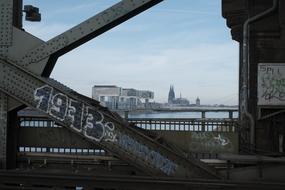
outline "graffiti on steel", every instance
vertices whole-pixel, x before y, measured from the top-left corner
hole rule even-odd
[[[228,152],[232,152],[234,149],[233,143],[226,135],[222,133],[208,132],[197,132],[195,133],[191,133],[191,141],[190,146],[189,144],[191,150],[196,151],[207,150],[215,152],[216,151],[220,152],[221,151]]]
[[[213,137],[214,141],[214,143],[215,143],[221,146],[225,146],[229,144],[230,142],[230,140],[226,137],[224,137],[220,134],[216,135],[218,136]]]
[[[76,131],[84,134],[88,138],[94,140],[98,142],[105,141],[112,142],[116,144],[121,148],[153,166],[154,168],[159,170],[168,175],[174,174],[178,166],[173,162],[164,156],[157,152],[142,144],[133,138],[125,134],[123,134],[117,130],[115,132],[115,125],[111,122],[106,121],[103,114],[99,111],[89,106],[70,98],[67,96],[55,90],[51,86],[45,85],[38,88],[34,91],[34,99],[36,103],[36,107],[49,115],[54,118],[66,124]]]
[[[142,159],[143,161],[152,165],[156,168],[160,170],[164,173],[168,175],[171,175],[175,173],[178,166],[173,162],[159,153],[155,151],[150,149],[146,146],[140,143],[131,137],[127,135],[118,133],[117,138],[117,144],[122,148],[131,152]]]
[[[261,105],[284,105],[285,103],[285,65],[284,63],[282,64],[259,64],[258,77],[258,104]]]
[[[264,91],[262,95],[260,96],[266,100],[276,99],[280,101],[285,101],[285,78],[280,78],[283,76],[275,75],[271,76],[269,75],[265,75],[264,77],[263,75],[261,86],[263,87]]]
[[[103,114],[99,111],[94,109],[89,106],[70,98],[63,94],[54,90],[53,88],[47,85],[45,85],[36,89],[34,93],[34,99],[36,103],[37,108],[43,111],[52,117],[60,121],[69,125],[73,129],[78,132],[82,133],[87,137],[98,142],[103,141],[114,141],[116,138],[114,123],[110,122],[105,122]]]

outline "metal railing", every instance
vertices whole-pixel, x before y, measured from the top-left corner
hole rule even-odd
[[[59,148],[40,147],[19,147],[19,152],[28,153],[50,153],[63,154],[80,155],[93,155],[102,156],[106,154],[106,152],[102,149],[90,149],[72,148],[63,148],[57,147]]]
[[[204,132],[208,131],[229,132],[236,132],[237,130],[237,119],[200,119],[178,118],[180,119],[172,118],[129,118],[128,121],[143,129],[150,130],[158,130],[165,131],[163,130],[174,131]]]
[[[205,118],[209,119],[210,118],[220,118],[234,119],[238,118],[239,112],[239,110],[234,108],[230,109],[222,108],[207,108],[199,107],[197,108],[191,108],[171,109],[162,109],[152,110],[155,112],[148,112],[150,113],[141,112],[148,118],[153,118],[152,115],[157,118],[157,115],[169,113],[174,113],[174,115],[178,113],[183,113],[184,116],[185,114],[185,118],[205,119]],[[135,118],[136,114],[140,115],[140,112],[131,111],[127,110],[128,111],[120,111],[119,113],[126,119],[131,118]],[[178,114],[179,118],[181,117]],[[147,116],[149,115],[150,117]]]
[[[35,117],[20,117],[20,127],[63,127],[55,123],[54,121],[47,118],[37,117],[33,118]]]
[[[193,131],[202,132],[207,131],[230,132],[236,132],[238,123],[237,119],[208,119],[176,118],[129,118],[128,121],[143,129],[148,130],[158,130],[181,131]],[[20,117],[20,127],[62,127],[53,121],[45,118],[40,118]]]
[[[175,132],[179,131],[184,132],[199,132],[197,133],[209,132],[237,133],[237,129],[238,123],[237,119],[203,119],[181,118],[129,118],[128,121],[133,124],[140,128],[147,130],[158,131],[171,131]],[[60,154],[83,155],[106,155],[105,151],[101,149],[86,149],[76,148],[48,147],[19,147],[19,152],[26,153],[32,152],[39,153],[51,153]],[[29,117],[20,117],[20,127],[40,128],[51,127],[57,127],[61,128],[61,126],[56,124],[55,122],[47,118],[37,117],[39,118]],[[197,158],[216,158],[218,154],[214,154],[199,152],[191,152],[192,155]]]
[[[24,146],[26,147],[18,147],[18,151],[24,153],[49,153],[62,154],[83,155],[95,155],[102,156],[106,154],[106,152],[102,149],[93,149],[79,148],[75,148],[69,147],[71,148],[53,147],[28,147]],[[48,118],[40,117],[20,117],[20,127],[39,128],[48,128],[46,127],[55,128],[62,128],[62,127],[52,120]]]

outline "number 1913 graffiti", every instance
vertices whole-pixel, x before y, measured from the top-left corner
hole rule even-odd
[[[49,115],[53,118],[62,122],[78,132],[83,133],[87,137],[98,142],[103,140],[108,141],[114,141],[116,137],[114,130],[114,124],[111,122],[105,122],[103,114],[99,111],[94,109],[89,106],[70,98],[63,94],[55,91],[52,87],[46,85],[36,89],[34,93],[34,99],[37,103],[36,107]]]

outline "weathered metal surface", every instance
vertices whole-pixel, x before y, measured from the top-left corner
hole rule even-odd
[[[93,106],[69,94],[63,90],[57,88],[46,80],[29,72],[10,62],[0,61],[0,89],[4,91],[11,96],[21,101],[25,104],[37,109],[45,113],[51,118],[76,133],[81,135],[91,142],[96,142],[104,149],[116,155],[122,159],[140,168],[142,168],[148,173],[155,175],[163,175],[187,177],[196,177],[201,176],[209,178],[216,178],[215,173],[201,163],[194,160],[189,161],[143,135],[128,127],[126,123],[119,121],[111,116],[98,105]]]
[[[153,141],[147,137],[128,127],[125,122],[98,105],[97,102],[92,103],[84,97],[74,93],[55,81],[51,81],[38,76],[43,75],[49,76],[57,58],[61,55],[75,48],[89,40],[156,4],[163,0],[124,0],[86,21],[45,43],[44,43],[30,35],[24,33],[20,30],[13,29],[12,18],[12,3],[7,0],[2,0],[2,5],[6,8],[0,12],[3,18],[3,23],[9,26],[7,30],[3,44],[7,45],[5,38],[10,40],[8,45],[15,45],[7,51],[11,53],[11,59],[7,60],[7,52],[1,54],[0,69],[0,89],[11,96],[24,104],[35,108],[45,113],[54,120],[79,135],[94,143],[100,144],[101,147],[134,165],[145,170],[146,173],[157,175],[179,176],[184,177],[197,176],[213,178],[218,177],[212,171],[202,164],[193,160],[190,162],[163,146]],[[20,52],[24,54],[22,58],[18,59],[15,55],[21,46],[23,41],[30,42],[28,46]],[[11,42],[13,34],[15,42]],[[27,71],[21,67],[28,67]],[[45,64],[49,60],[48,66]],[[12,142],[11,146],[15,147]]]
[[[104,111],[100,108],[96,106],[91,106],[89,101],[78,99],[78,96],[74,96],[53,83],[25,71],[11,63],[1,62],[0,79],[1,88],[3,87],[4,91],[26,104],[36,107],[50,116],[51,118],[73,130],[74,134],[79,134],[93,142],[98,141],[102,147],[109,149],[119,157],[128,161],[136,166],[144,169],[154,175],[164,171],[160,170],[154,166],[156,161],[152,154],[148,157],[151,161],[145,159],[146,155],[141,150],[148,146],[154,150],[146,149],[151,153],[155,151],[166,157],[171,161],[175,161],[180,166],[177,176],[182,176],[196,174],[203,176],[209,176],[199,170],[204,167],[198,164],[192,159],[193,165],[188,165],[181,157],[173,155],[170,151],[158,144],[153,142],[148,138],[132,130],[121,120],[116,120],[108,111]],[[265,22],[260,22],[251,28],[252,38],[250,41],[250,50],[249,54],[252,55],[250,67],[251,72],[250,77],[250,112],[255,116],[256,106],[256,77],[257,63],[264,62],[284,62],[284,16],[284,11],[280,8],[279,20],[273,19],[277,15],[274,15]],[[81,39],[74,39],[74,42],[66,40],[65,36],[61,36],[58,40],[59,44],[48,44],[48,48],[38,45],[44,49],[34,52],[39,56],[33,59],[27,58],[27,62],[35,62],[34,66],[29,65],[30,69],[40,74],[49,58],[49,66],[47,70],[47,75],[51,72],[51,68],[57,57],[83,43],[93,35],[98,35],[114,25],[108,24],[109,20],[106,21],[108,26],[96,33],[91,34],[87,32],[87,38],[83,37],[85,31],[80,34],[81,30],[77,31]],[[237,3],[232,0],[223,0],[229,4],[225,8],[230,10],[230,14],[224,14],[228,17],[232,17],[228,23],[234,30],[234,35],[239,31],[241,24],[245,17],[248,17],[246,8],[249,8],[249,16],[254,15],[269,6],[272,1],[253,1],[248,4],[243,3]],[[24,176],[18,173],[13,176],[5,172],[0,183],[9,182],[15,183],[15,178],[21,178],[19,184],[26,185],[24,180],[30,177],[37,186],[40,182],[37,180],[43,180],[45,184],[52,184],[63,185],[54,176],[42,175]],[[160,185],[156,188],[177,188],[177,184],[182,184],[182,188],[192,188],[192,186],[188,186],[189,180],[185,181],[175,181],[173,186],[170,187],[169,182],[164,186],[156,181],[143,179],[142,181],[135,179],[133,187],[138,189],[138,183],[142,182],[141,188],[150,188],[145,186],[146,182],[151,185]],[[18,36],[12,28],[14,37],[11,37],[12,32],[6,33],[12,27],[8,27],[0,50],[1,59],[7,58],[8,52],[6,46],[11,43],[11,39]],[[257,142],[261,142],[270,146],[271,138],[265,135],[269,126],[257,122],[259,129],[263,132],[257,131]],[[284,184],[259,184],[255,183],[254,185],[247,183],[240,184],[242,189],[247,188],[269,189],[277,188],[284,189]],[[277,166],[276,168],[270,166],[268,176],[275,180],[285,180],[277,177],[281,177],[285,168]],[[261,171],[256,166],[252,171],[242,172],[240,171],[236,173],[237,177],[244,176],[244,180],[248,180],[248,176],[255,175]],[[218,188],[236,188],[236,183],[225,182],[218,181]],[[76,185],[82,183],[69,176],[65,175],[58,178],[69,180],[68,184]],[[213,183],[209,181],[195,181],[195,188],[204,185],[206,189]],[[112,135],[112,133],[122,135],[113,141],[102,142]],[[262,40],[269,41],[270,47],[264,47],[264,43],[260,43]],[[223,145],[226,141],[219,136],[215,136]],[[1,13],[9,14],[10,8],[5,10],[1,9]],[[88,183],[94,183],[94,178],[90,177]],[[13,2],[8,0],[0,0],[0,2],[8,3]],[[7,20],[3,17],[5,21],[11,22],[11,14]],[[172,179],[163,179],[164,184]],[[43,52],[48,53],[47,57],[42,56]],[[203,131],[203,124],[197,127]],[[103,185],[106,185],[106,178],[103,178]],[[284,3],[280,3],[280,7],[284,8]],[[55,51],[49,51],[51,47],[55,48]],[[118,184],[112,184],[112,187],[118,187]],[[111,182],[118,181],[113,177]],[[234,38],[240,40],[241,35],[239,33],[239,37]],[[278,21],[283,25],[279,28]],[[125,188],[126,181],[122,180]],[[86,176],[79,178],[86,180]],[[147,1],[134,1],[144,3]],[[1,4],[1,8],[7,5]],[[262,146],[263,150],[268,146]],[[185,170],[191,170],[188,174]],[[268,32],[267,29],[275,31]],[[261,143],[257,144],[258,149]],[[127,2],[135,3],[131,0]],[[6,30],[4,22],[4,27],[2,29]],[[278,119],[283,119],[281,115]],[[264,179],[259,176],[259,180]],[[143,154],[144,158],[139,157]],[[280,41],[277,45],[276,41]],[[195,168],[197,165],[199,169]]]
[[[7,0],[1,0],[1,4],[0,8],[2,8],[1,15],[4,15],[0,18],[1,34],[0,42],[4,42],[0,47],[0,57],[11,60],[21,65],[30,65],[29,69],[35,73],[41,75],[43,70],[45,69],[45,76],[49,76],[58,57],[66,52],[71,50],[116,26],[163,0],[134,1],[130,0],[124,0],[73,28],[54,38],[47,42],[44,41],[22,30],[22,1],[14,0],[13,1]],[[13,102],[13,105],[9,104],[8,110],[14,109],[16,107],[21,105],[10,97],[8,101]],[[32,63],[30,59],[37,59],[37,61]],[[67,40],[63,43],[63,38]],[[3,44],[7,44],[6,45],[2,47]],[[21,45],[25,43],[25,46]]]
[[[23,31],[24,30],[14,27],[13,28],[13,32],[11,33],[13,36],[13,42],[12,46],[9,47],[8,55],[8,59],[11,60],[18,60],[22,58],[26,53],[27,52],[31,49],[38,46],[43,43],[45,43],[44,41],[34,36],[33,35]],[[38,67],[40,66],[36,66],[34,67]],[[25,46],[22,45],[25,44]]]
[[[238,153],[238,135],[237,133],[215,132],[198,132],[176,131],[157,131],[155,132],[159,134],[159,136],[171,143],[177,146],[183,150],[188,153],[194,152],[211,153],[209,154],[220,153]]]
[[[261,105],[259,101],[262,95],[258,91],[258,72],[260,63],[285,63],[285,56],[284,52],[285,48],[284,17],[284,1],[278,1],[278,8],[269,15],[251,24],[248,32],[249,36],[248,43],[249,67],[248,80],[249,78],[248,89],[248,111],[254,117],[255,129],[255,137],[254,141],[255,145],[251,145],[249,131],[245,122],[241,125],[240,132],[240,144],[241,150],[248,151],[253,151],[255,154],[267,152],[274,152],[278,154],[279,148],[279,136],[284,135],[284,130],[280,128],[283,124],[275,124],[274,120],[284,120],[284,113],[278,112],[282,109],[284,109],[284,105],[268,105],[269,102],[265,102],[267,105]],[[227,20],[228,25],[231,29],[232,33],[232,37],[240,43],[240,50],[244,47],[241,43],[243,40],[243,25],[246,20],[266,10],[270,9],[273,5],[274,0],[262,1],[254,1],[244,0],[240,1],[232,0],[223,0],[223,15]],[[245,87],[241,85],[242,82],[241,79],[239,88],[240,90]],[[243,60],[242,53],[240,55],[240,64]],[[240,68],[240,77],[243,74]],[[262,121],[260,119],[262,115]],[[271,93],[269,89],[269,94]]]
[[[7,96],[3,93],[0,90],[0,168],[4,169],[5,167],[6,169],[6,165],[7,147],[7,109],[8,105],[7,100]]]
[[[7,58],[8,50],[8,49],[12,44],[13,40],[12,36],[13,26],[13,1],[5,0],[0,0],[0,14],[1,12],[0,21],[0,58],[5,59]],[[8,124],[7,120],[8,114],[8,96],[0,91],[0,168],[6,168],[7,166],[7,132]]]
[[[45,76],[49,76],[58,57],[68,52],[86,42],[103,33],[127,20],[153,6],[162,1],[163,0],[122,0],[120,2],[89,19],[74,27],[46,42],[44,42],[37,46],[32,48],[30,51],[26,52],[24,56],[17,60],[18,64],[19,64],[38,74],[42,74],[43,71]],[[39,61],[42,64],[39,68]]]
[[[208,119],[174,118],[130,118],[129,121],[133,123],[139,127],[144,129],[151,130],[164,139],[168,142],[178,147],[187,153],[191,153],[196,152],[213,154],[222,153],[237,153],[239,148],[238,147],[238,135],[237,131],[238,121],[235,119]]]
[[[22,22],[22,1],[18,0],[1,0],[0,3],[1,16],[0,19],[0,58],[9,60],[14,59],[18,56],[20,56],[29,48],[34,45],[34,41],[42,41],[37,38],[21,30]],[[8,97],[8,111],[12,110],[22,105],[17,101],[11,97]],[[26,36],[31,36],[27,41]],[[25,46],[22,45],[25,44]]]
[[[77,154],[47,153],[40,153],[26,152],[24,153],[18,153],[17,162],[19,168],[24,168],[27,170],[31,169],[36,170],[43,172],[47,172],[61,174],[67,174],[78,173],[94,175],[119,175],[123,176],[130,175],[137,175],[141,176],[145,175],[142,171],[118,159],[111,156],[97,155]]]
[[[12,44],[12,38],[13,20],[13,1],[9,0],[0,0],[0,11],[2,16],[0,18],[0,37],[1,35],[0,42],[0,49],[2,49],[3,46],[11,46]],[[3,52],[1,51],[0,52],[0,56],[3,56]]]
[[[261,106],[284,106],[285,104],[285,63],[260,63],[258,67],[258,105]]]
[[[218,158],[223,160],[227,160],[233,163],[259,163],[257,162],[264,163],[285,163],[285,158],[283,157],[273,157],[258,155],[247,155],[229,154],[220,154],[218,157]]]
[[[235,168],[230,170],[228,175],[229,179],[233,180],[248,181],[261,181],[280,182],[284,182],[285,180],[284,172],[285,168],[285,164],[266,164],[261,162],[256,166],[237,168]],[[268,187],[268,190],[272,188]]]
[[[282,183],[258,181],[247,182],[241,181],[209,180],[201,179],[188,179],[186,180],[174,178],[156,178],[141,176],[133,176],[99,175],[77,174],[68,173],[64,174],[53,173],[33,172],[17,171],[19,172],[12,171],[6,172],[0,171],[0,188],[17,188],[17,185],[21,184],[21,188],[23,187],[27,189],[43,189],[50,188],[63,189],[67,187],[73,188],[78,187],[82,187],[85,189],[103,188],[101,189],[118,189],[141,190],[147,190],[151,189],[162,190],[171,190],[175,189],[184,190],[195,189],[200,190],[211,189],[242,190],[246,189],[271,190],[280,190],[285,188],[285,185],[282,181]],[[33,186],[37,185],[36,188]]]
[[[53,127],[20,127],[19,132],[19,141],[18,146],[21,147],[38,147],[59,148],[72,148],[74,149],[79,148],[84,149],[82,148],[89,149],[98,149],[99,147],[90,142],[85,140],[86,139],[82,137],[77,135],[78,134],[73,133],[65,128]]]
[[[151,130],[168,142],[180,148],[186,153],[207,153],[211,154],[224,153],[238,153],[238,134],[235,129],[238,121],[226,119],[222,120],[214,119],[171,119],[155,118],[155,119],[131,118],[130,121],[143,129]],[[94,148],[94,145],[86,141],[82,138],[69,131],[64,128],[57,127],[53,121],[46,118],[37,118],[21,117],[19,141],[19,146],[26,147],[35,147],[76,148]],[[39,113],[32,112],[35,116]],[[202,125],[204,130],[202,132]]]

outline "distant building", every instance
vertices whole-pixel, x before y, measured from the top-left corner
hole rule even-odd
[[[150,100],[154,98],[154,93],[151,91],[142,90],[138,90],[130,88],[126,88],[118,87],[114,85],[95,85],[92,89],[92,98],[99,101],[102,105],[107,107],[113,110],[131,110],[141,108],[146,108],[148,105]]]
[[[191,103],[188,102],[190,101],[185,98],[179,97],[181,98],[176,98],[173,102],[172,104],[183,106],[187,106]]]
[[[186,98],[182,98],[181,93],[179,98],[175,98],[174,86],[172,85],[171,84],[168,96],[168,104],[170,105],[185,106],[189,106],[190,103],[189,102]]]
[[[200,101],[199,97],[197,97],[196,102],[196,106],[200,106]]]
[[[171,84],[168,96],[168,103],[171,104],[172,104],[175,99],[175,95],[174,88]]]

